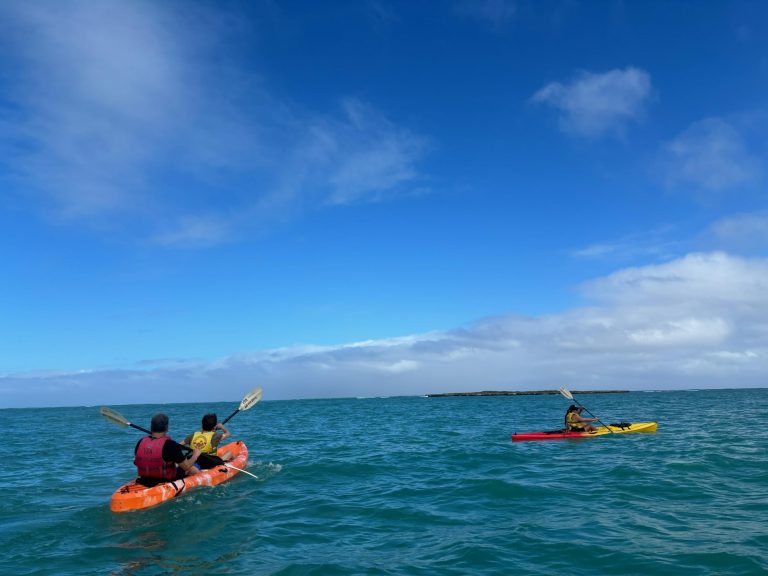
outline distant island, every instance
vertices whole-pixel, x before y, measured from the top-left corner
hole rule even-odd
[[[561,393],[557,390],[542,390],[538,391],[490,391],[468,392],[458,392],[440,393],[426,394],[427,397],[441,397],[464,396],[510,396],[533,395],[558,395]],[[605,394],[628,393],[628,390],[571,390],[571,394]]]

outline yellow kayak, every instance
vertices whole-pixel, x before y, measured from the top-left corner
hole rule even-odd
[[[572,431],[558,430],[539,432],[518,433],[512,434],[512,441],[519,441],[549,440],[562,439],[578,439],[613,434],[638,433],[649,433],[657,431],[657,422],[642,422],[638,423],[631,423],[611,424],[606,427],[601,427],[592,432],[576,432]]]
[[[641,423],[630,423],[621,425],[613,424],[603,427],[598,428],[596,431],[590,433],[586,433],[587,436],[596,436],[614,433],[634,433],[657,432],[657,422],[643,422]]]

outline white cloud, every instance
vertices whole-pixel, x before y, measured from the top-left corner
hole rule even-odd
[[[761,174],[760,164],[757,158],[750,153],[741,134],[734,125],[721,118],[708,118],[694,123],[663,147],[665,173],[665,182],[668,187],[716,192],[721,192],[752,184],[758,180]]]
[[[417,164],[425,151],[423,138],[395,124],[368,104],[353,100],[343,101],[343,112],[335,116],[320,115],[275,98],[268,90],[266,81],[244,66],[228,41],[244,27],[222,11],[212,12],[183,3],[132,2],[71,0],[62,2],[8,3],[0,4],[0,36],[4,41],[4,65],[13,104],[0,111],[0,162],[20,190],[26,190],[52,218],[100,224],[109,218],[110,233],[139,221],[155,230],[149,234],[164,245],[204,245],[230,240],[239,230],[313,206],[375,200],[410,191],[419,179]]]
[[[644,70],[632,67],[624,69],[615,69],[604,73],[580,72],[570,83],[551,82],[536,92],[531,99],[534,103],[547,104],[558,110],[560,125],[564,131],[582,137],[595,138],[608,134],[621,135],[630,121],[638,121],[642,116],[645,105],[651,96],[652,90],[650,75]]]
[[[701,318],[691,317],[668,321],[653,327],[627,331],[627,338],[631,341],[639,344],[651,346],[688,345],[698,345],[717,344],[723,341],[730,333],[730,329],[727,323],[720,317],[708,318]]]
[[[234,398],[258,381],[270,398],[388,395],[487,389],[552,389],[564,383],[580,387],[603,388],[764,387],[768,363],[768,259],[735,257],[722,253],[698,253],[657,265],[625,269],[582,285],[591,306],[542,317],[501,316],[489,318],[456,330],[331,346],[304,346],[233,355],[212,363],[180,362],[151,369],[26,376],[7,374],[0,378],[0,397],[6,406],[108,402],[140,402],[151,390],[157,402],[176,401],[180,387],[189,401]]]
[[[720,252],[707,254],[692,254],[669,263],[622,270],[611,275],[585,284],[587,294],[604,302],[619,303],[628,309],[652,306],[657,309],[671,307],[677,310],[700,307],[716,310],[726,302],[729,306],[750,307],[764,301],[764,292],[768,286],[768,261],[758,259],[752,260],[735,257]]]

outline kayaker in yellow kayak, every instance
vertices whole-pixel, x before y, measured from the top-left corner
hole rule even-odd
[[[190,447],[196,450],[200,450],[201,454],[197,461],[198,466],[202,469],[207,469],[212,468],[232,458],[232,454],[228,452],[221,457],[217,457],[217,450],[222,440],[226,439],[231,435],[229,431],[222,423],[218,423],[216,413],[210,413],[203,416],[202,421],[202,430],[193,433],[184,438],[182,444]]]
[[[571,405],[568,409],[565,416],[565,428],[567,431],[580,432],[591,432],[596,429],[588,423],[598,420],[596,418],[586,418],[580,415],[584,408],[582,407],[578,407],[575,405]]]

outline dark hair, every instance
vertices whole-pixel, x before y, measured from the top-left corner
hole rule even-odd
[[[577,406],[575,405],[570,405],[570,406],[567,411],[567,413],[569,413],[577,410]]]
[[[151,422],[151,432],[167,432],[168,428],[169,420],[167,415],[160,413],[153,415]]]
[[[217,417],[215,413],[209,413],[204,415],[202,419],[202,427],[203,431],[210,431],[214,429],[217,423]]]

